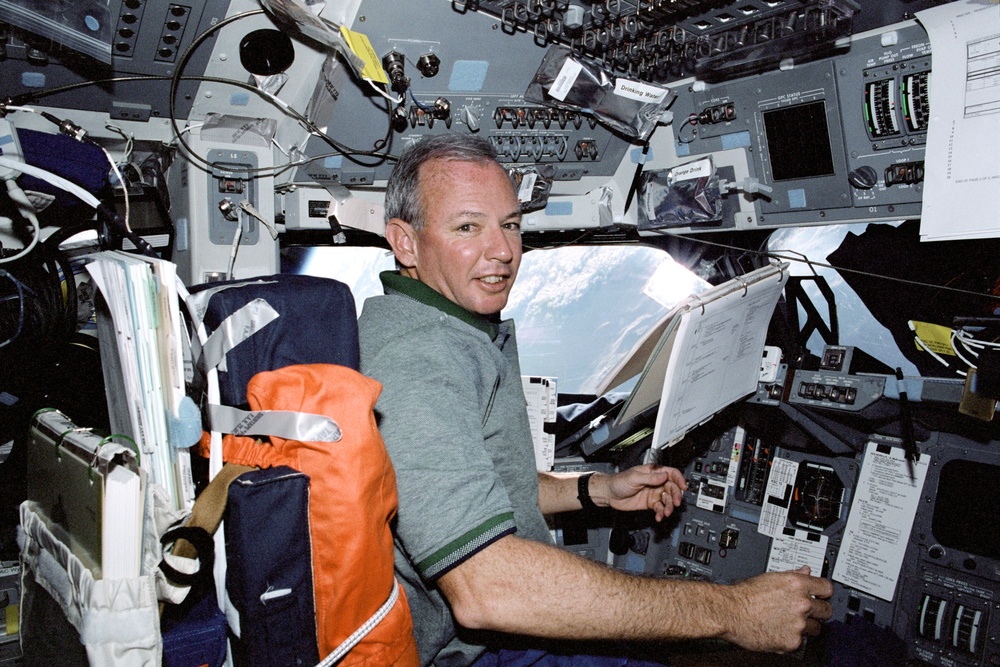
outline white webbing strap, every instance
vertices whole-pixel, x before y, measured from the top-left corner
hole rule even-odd
[[[369,619],[315,667],[329,667],[337,663],[344,657],[368,634],[384,619],[395,605],[399,595],[399,581],[394,578],[392,590],[388,599]]]
[[[209,404],[207,410],[212,432],[230,433],[238,436],[255,435],[280,437],[286,439],[313,442],[338,442],[342,437],[342,432],[338,424],[331,418],[325,415],[291,411],[272,410],[246,411],[229,406],[214,404]]]
[[[203,360],[206,368],[217,368],[222,372],[227,372],[226,354],[232,349],[278,318],[280,314],[265,300],[257,297],[226,317],[204,343],[202,349]]]
[[[239,614],[230,600],[226,586],[227,563],[223,523],[213,536],[216,556],[213,571],[215,583],[217,604],[225,614],[229,626],[238,638],[240,634]],[[204,319],[209,300],[214,293],[235,286],[227,285],[207,289],[192,295],[178,276],[177,282],[178,294],[190,316],[195,332],[195,339],[203,350],[209,339]],[[216,430],[210,430],[209,479],[214,479],[223,468],[222,445],[222,433]],[[208,404],[219,405],[221,401],[217,365],[206,366],[206,397]],[[225,662],[226,667],[232,667],[231,649],[227,648]]]

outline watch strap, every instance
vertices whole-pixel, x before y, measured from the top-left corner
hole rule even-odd
[[[590,478],[596,473],[589,472],[581,475],[577,478],[577,487],[578,493],[577,497],[583,509],[587,510],[596,509],[597,505],[593,501],[590,494],[589,487]]]

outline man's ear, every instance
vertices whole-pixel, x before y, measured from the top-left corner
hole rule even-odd
[[[402,268],[414,268],[417,263],[417,244],[416,231],[411,224],[399,218],[392,218],[386,223],[385,237],[393,251],[397,261]]]

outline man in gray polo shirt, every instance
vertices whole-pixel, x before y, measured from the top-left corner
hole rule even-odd
[[[393,172],[386,190],[386,235],[401,271],[382,274],[386,294],[366,301],[359,321],[362,371],[384,384],[377,407],[379,426],[395,468],[400,498],[396,533],[396,569],[408,596],[422,665],[547,664],[539,653],[519,654],[485,647],[521,638],[638,641],[721,638],[755,650],[791,652],[830,615],[831,583],[802,571],[766,574],[734,585],[642,578],[619,572],[554,547],[542,515],[577,510],[592,504],[627,511],[650,509],[659,521],[679,506],[686,483],[677,469],[643,465],[614,475],[577,476],[536,473],[520,376],[513,322],[499,320],[521,261],[520,213],[513,187],[488,142],[469,135],[449,134],[424,139],[405,153]],[[575,664],[600,664],[587,659]]]

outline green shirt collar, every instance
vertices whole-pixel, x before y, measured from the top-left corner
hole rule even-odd
[[[499,332],[498,324],[482,316],[463,308],[421,281],[404,276],[397,271],[385,271],[380,273],[380,279],[386,292],[394,291],[420,302],[433,307],[476,328],[488,335],[492,341]]]

